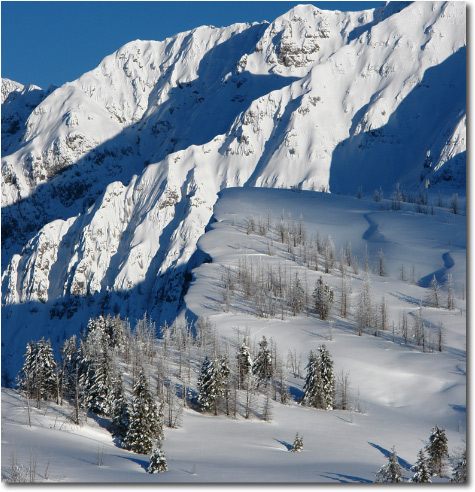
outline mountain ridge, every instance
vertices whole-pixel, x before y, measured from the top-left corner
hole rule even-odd
[[[72,316],[79,325],[94,311],[116,311],[133,318],[146,311],[160,322],[173,320],[182,307],[198,240],[212,216],[219,191],[231,186],[286,187],[354,193],[361,183],[367,193],[382,185],[387,191],[399,181],[407,186],[453,183],[458,190],[465,185],[465,6],[452,2],[423,2],[350,13],[323,11],[312,6],[299,6],[270,23],[238,24],[223,28],[201,27],[161,41],[132,41],[104,59],[96,69],[57,89],[36,104],[25,123],[21,146],[2,158],[2,309],[4,341],[8,344],[15,336],[20,347],[29,335],[32,321],[52,332],[69,332]],[[426,114],[447,90],[456,112],[448,114],[440,104],[440,118],[425,117],[427,138],[417,143],[404,129],[411,117],[410,106],[401,122],[397,112],[412,94]],[[375,167],[384,155],[392,155],[390,179],[381,183],[381,171],[360,173],[367,156]],[[445,78],[436,77],[427,84],[427,72],[438,67]],[[14,324],[20,328],[13,336],[6,327]],[[417,99],[414,90],[426,92],[425,100]],[[415,162],[408,161],[408,147]],[[360,167],[352,167],[355,155]]]

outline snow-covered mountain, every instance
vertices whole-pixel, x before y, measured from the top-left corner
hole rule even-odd
[[[2,332],[4,368],[17,368],[16,358],[29,339],[47,335],[57,344],[98,312],[118,312],[133,319],[148,311],[157,321],[172,320],[181,309],[192,269],[204,260],[195,247],[211,218],[219,190],[229,187],[295,187],[354,194],[360,185],[367,194],[380,186],[389,192],[398,181],[408,187],[448,186],[465,189],[466,108],[465,6],[463,2],[397,2],[362,12],[324,11],[310,5],[298,6],[271,23],[237,24],[223,28],[201,27],[161,41],[133,41],[104,59],[97,68],[63,87],[46,91],[2,79]]]

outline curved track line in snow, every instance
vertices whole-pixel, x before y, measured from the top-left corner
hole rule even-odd
[[[378,223],[371,218],[369,213],[365,213],[364,218],[368,221],[369,225],[368,229],[363,233],[362,239],[367,241],[376,242],[387,242],[384,236],[379,231],[378,227]]]
[[[446,274],[448,270],[452,268],[455,264],[454,260],[450,253],[451,252],[447,252],[442,255],[442,259],[444,263],[444,267],[436,271],[431,273],[420,279],[419,286],[424,287],[429,287],[431,281],[434,276],[439,284],[446,282]]]

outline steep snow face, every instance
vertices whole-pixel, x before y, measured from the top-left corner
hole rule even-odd
[[[3,206],[31,195],[39,184],[46,182],[56,174],[75,163],[105,142],[120,136],[104,152],[98,151],[94,154],[95,161],[101,161],[118,147],[121,155],[129,155],[136,151],[120,135],[125,128],[141,120],[149,106],[155,109],[169,99],[172,89],[198,77],[197,73],[204,55],[237,34],[250,28],[248,24],[237,24],[227,28],[217,29],[210,27],[204,27],[179,34],[162,42],[150,41],[136,41],[129,43],[113,54],[105,58],[97,68],[71,83],[67,83],[38,105],[28,118],[21,148],[11,155],[3,158],[2,166],[15,176],[14,182],[7,182],[2,191]],[[135,133],[133,141],[137,143],[140,134]],[[148,100],[153,89],[155,94]]]
[[[1,127],[2,154],[10,153],[20,145],[24,137],[24,131],[25,124],[31,112],[47,95],[50,91],[46,92],[34,85],[26,86],[9,79],[3,78],[1,86],[1,102],[2,106]]]
[[[54,91],[34,106],[21,130],[22,141],[11,147],[12,153],[2,158],[2,297],[5,326],[42,322],[54,332],[65,329],[73,316],[77,327],[96,312],[112,310],[135,319],[146,311],[160,320],[172,320],[181,308],[191,268],[201,261],[195,245],[210,220],[218,192],[229,186],[296,187],[354,193],[360,184],[367,193],[382,185],[389,190],[398,182],[410,186],[447,184],[465,186],[465,6],[462,2],[446,3],[418,2],[407,5],[400,3],[373,10],[348,13],[323,11],[309,5],[296,7],[270,24],[237,24],[224,28],[202,27],[162,41],[132,41],[104,60],[96,69]],[[20,84],[5,82],[5,108],[14,103],[25,90]],[[23,350],[20,331],[18,350]]]

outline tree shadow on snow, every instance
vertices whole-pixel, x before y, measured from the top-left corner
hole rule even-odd
[[[131,461],[139,465],[146,471],[149,465],[149,461],[142,459],[132,457],[124,456],[120,456],[116,455],[116,457],[117,457]]]
[[[351,483],[355,482],[360,483],[372,483],[372,481],[370,480],[359,477],[335,473],[329,473],[326,475],[320,475],[322,476],[330,479],[335,480],[341,483]],[[328,476],[330,475],[335,475],[333,476]]]
[[[454,410],[461,413],[466,414],[466,406],[453,404],[449,404],[450,407]]]
[[[108,432],[110,429],[110,419],[99,415],[92,412],[88,412],[87,417],[93,419],[100,427],[106,429]]]
[[[368,442],[369,444],[381,452],[385,457],[389,459],[392,454],[392,452],[374,443]],[[403,459],[398,456],[398,461],[401,467],[409,471],[410,471],[412,466],[410,463]]]
[[[293,399],[298,402],[301,400],[304,394],[304,392],[300,389],[294,386],[289,386],[289,392]]]
[[[274,440],[286,447],[286,448],[289,452],[292,448],[293,447],[292,444],[289,443],[285,441],[276,439],[274,437]]]

